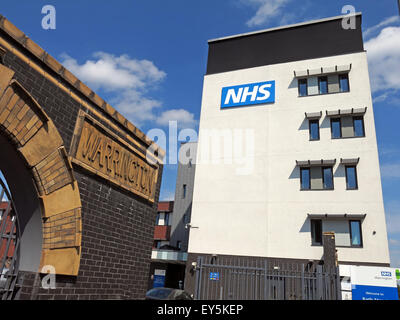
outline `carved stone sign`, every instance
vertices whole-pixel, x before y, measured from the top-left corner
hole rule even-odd
[[[73,162],[98,175],[154,203],[155,192],[158,173],[158,167],[147,162],[144,154],[110,131],[101,124],[86,114],[81,112],[78,118],[73,139],[71,145],[71,154]]]

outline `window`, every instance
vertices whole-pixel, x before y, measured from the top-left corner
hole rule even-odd
[[[319,126],[319,120],[317,119],[315,120],[309,120],[309,126],[310,140],[318,140],[320,139]]]
[[[334,190],[333,175],[333,167],[311,167],[309,168],[300,168],[300,176],[301,190]]]
[[[364,124],[363,117],[358,116],[353,118],[354,136],[357,137],[364,137],[365,135],[364,128]]]
[[[177,241],[177,248],[180,250],[182,247],[182,242],[181,241]]]
[[[361,227],[361,223],[360,221],[352,220],[350,222],[350,234],[351,246],[358,247],[362,247],[362,240]]]
[[[308,190],[311,188],[310,173],[310,168],[302,168],[300,169],[301,173],[301,178],[300,176],[301,184],[301,190]]]
[[[365,137],[364,124],[363,116],[345,116],[338,118],[331,118],[331,131],[332,139],[344,138]]]
[[[348,74],[340,74],[339,77],[339,86],[340,92],[348,92],[349,90],[349,85]]]
[[[307,84],[307,79],[299,79],[298,82],[298,86],[299,96],[306,96],[308,95]]]
[[[311,229],[312,245],[322,245],[322,220],[311,220]]]
[[[169,220],[169,213],[165,212],[167,213],[164,213],[164,225],[167,226],[168,226]]]
[[[345,167],[346,175],[346,185],[348,190],[353,190],[358,189],[357,176],[356,170],[356,166],[347,166]]]
[[[328,93],[328,82],[327,77],[319,77],[318,80],[319,94],[324,94]]]
[[[183,188],[182,193],[182,197],[183,199],[186,198],[186,192],[187,186],[188,185],[184,184],[182,190]]]
[[[157,213],[156,221],[156,225],[159,225],[160,215],[160,213]]]
[[[341,138],[342,134],[341,133],[341,123],[340,118],[332,118],[331,121],[331,131],[332,137],[333,139],[340,138]]]
[[[323,183],[324,189],[333,189],[333,172],[332,167],[324,167],[323,169],[322,167],[323,173]]]
[[[188,163],[188,167],[191,168],[192,166],[192,159],[189,159]]]

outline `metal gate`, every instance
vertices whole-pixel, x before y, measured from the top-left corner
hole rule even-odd
[[[317,300],[341,300],[341,295],[339,269],[335,267],[328,270],[324,266],[311,263],[294,263],[261,259],[214,257],[198,257],[196,268],[195,299],[206,300]]]
[[[8,300],[15,299],[19,289],[17,284],[19,259],[19,232],[17,216],[10,194],[7,189],[4,181],[0,177],[0,300]]]

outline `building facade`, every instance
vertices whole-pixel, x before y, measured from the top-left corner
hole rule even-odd
[[[188,250],[188,243],[189,237],[193,196],[194,179],[196,166],[196,160],[197,142],[189,142],[181,144],[181,150],[185,150],[186,159],[178,162],[178,168],[175,193],[175,200],[173,216],[171,228],[171,244],[177,247],[180,251],[187,252]]]
[[[240,257],[244,261],[256,258],[278,259],[292,261],[323,261],[322,233],[327,231],[334,232],[339,264],[347,264],[389,266],[390,262],[373,111],[366,53],[363,46],[360,14],[356,14],[356,29],[344,29],[341,16],[213,40],[209,41],[207,72],[204,78],[192,212],[186,285],[189,292],[194,290],[193,262],[200,256]],[[220,152],[211,162],[212,148]],[[243,139],[235,138],[235,132],[243,132]],[[214,146],[216,133],[222,146]]]

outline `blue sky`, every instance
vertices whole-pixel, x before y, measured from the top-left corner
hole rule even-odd
[[[400,136],[397,131],[400,114],[400,25],[397,0],[320,1],[316,0],[216,0],[190,1],[185,0],[111,1],[102,0],[64,1],[14,0],[1,3],[0,13],[7,18],[129,119],[145,132],[153,128],[160,128],[168,132],[168,120],[177,120],[179,128],[197,128],[200,111],[203,78],[207,61],[207,40],[219,37],[332,16],[341,15],[343,6],[350,4],[363,13],[363,25],[365,46],[368,52],[379,153],[381,165],[382,181],[392,265],[400,267]],[[175,187],[176,165],[165,165],[160,199],[173,199]],[[42,28],[42,7],[49,4],[56,8],[56,30],[46,30]]]

